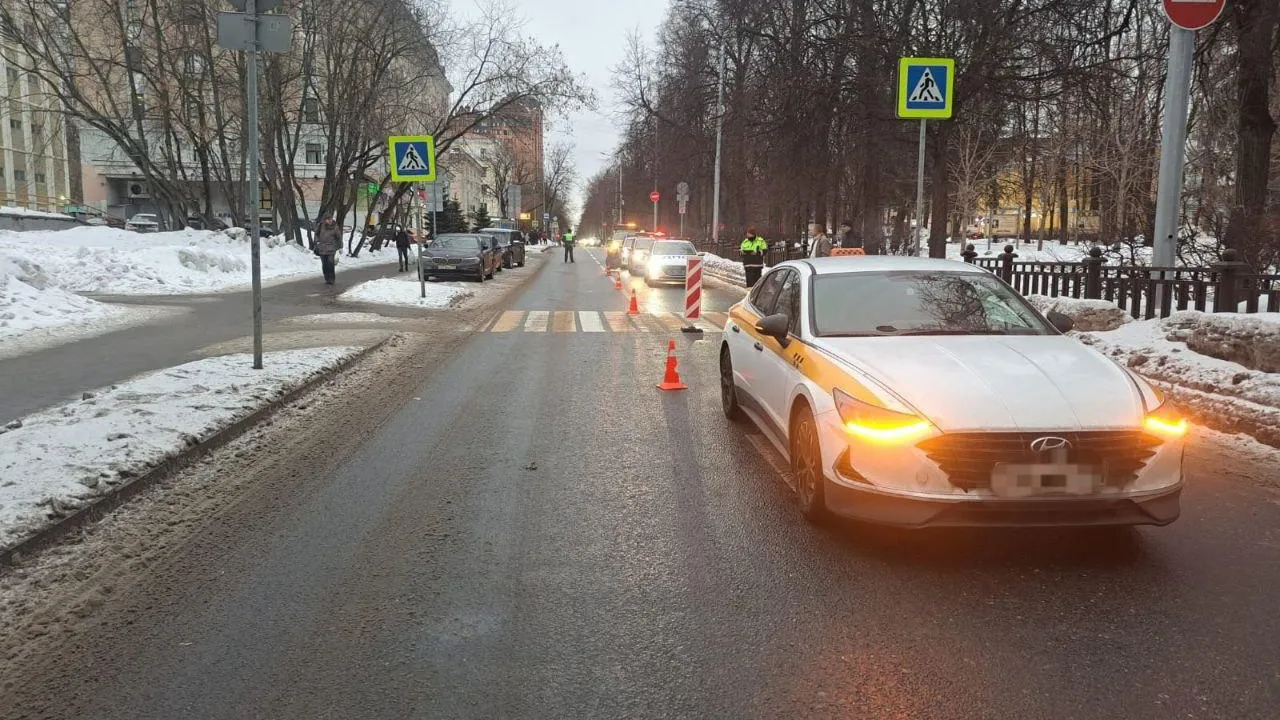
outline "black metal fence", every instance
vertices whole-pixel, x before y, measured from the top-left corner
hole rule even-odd
[[[964,260],[993,272],[1023,294],[1107,300],[1123,308],[1133,317],[1140,319],[1164,318],[1179,310],[1256,313],[1261,312],[1280,312],[1280,274],[1257,273],[1245,263],[1237,261],[1234,249],[1224,250],[1221,262],[1208,267],[1156,267],[1107,264],[1102,249],[1095,246],[1081,262],[1041,262],[1019,261],[1012,245],[1006,245],[1002,253],[994,257],[979,258],[970,244],[963,254]],[[770,265],[805,256],[803,243],[796,241],[771,241],[765,264]],[[695,243],[699,249],[732,259],[738,259],[740,239],[734,238],[716,242],[704,241]]]
[[[1222,261],[1210,267],[1161,267],[1106,265],[1101,248],[1094,247],[1082,262],[1019,262],[1012,246],[1006,246],[1003,253],[993,258],[977,258],[974,251],[966,249],[964,259],[996,274],[1024,295],[1100,299],[1117,304],[1136,319],[1166,318],[1175,311],[1188,310],[1255,313],[1260,312],[1280,312],[1280,275],[1255,273],[1246,263],[1237,261],[1234,250],[1224,250]]]

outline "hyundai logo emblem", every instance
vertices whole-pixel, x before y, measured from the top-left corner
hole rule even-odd
[[[1044,453],[1053,451],[1071,449],[1072,443],[1065,438],[1049,436],[1050,437],[1042,437],[1032,441],[1029,448],[1036,453]]]

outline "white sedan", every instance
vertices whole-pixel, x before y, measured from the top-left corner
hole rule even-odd
[[[1070,319],[1053,312],[1048,320],[996,276],[972,265],[951,261],[893,257],[835,257],[782,263],[771,270],[729,314],[720,355],[722,408],[729,419],[750,418],[791,463],[801,511],[812,520],[831,513],[864,520],[902,526],[1167,525],[1179,516],[1185,421],[1148,382],[1069,336]]]

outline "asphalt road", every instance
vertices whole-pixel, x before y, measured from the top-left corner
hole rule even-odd
[[[1188,455],[1190,483],[1183,518],[1168,528],[1113,532],[900,532],[836,522],[817,528],[801,521],[777,460],[749,427],[729,425],[719,413],[715,363],[718,334],[698,339],[665,329],[683,290],[637,288],[646,317],[614,324],[626,301],[583,250],[574,266],[550,262],[510,305],[409,371],[389,370],[405,389],[385,396],[370,388],[317,402],[305,430],[285,423],[204,469],[205,481],[232,482],[189,523],[171,501],[104,525],[171,521],[124,562],[88,570],[62,563],[58,579],[29,577],[48,597],[14,623],[23,648],[0,646],[3,717],[180,718],[1274,718],[1280,715],[1280,492],[1280,456],[1213,433],[1198,433]],[[688,392],[658,392],[668,338],[675,338]],[[107,563],[112,528],[77,561]],[[722,313],[735,294],[712,290],[706,309]],[[66,605],[57,634],[34,619]]]

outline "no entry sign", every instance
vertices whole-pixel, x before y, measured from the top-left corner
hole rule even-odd
[[[1162,0],[1164,12],[1172,23],[1181,28],[1192,31],[1204,28],[1216,21],[1221,14],[1226,4],[1226,0]]]
[[[651,202],[656,203],[660,201],[660,195],[658,191],[655,190],[650,193],[649,198]]]

